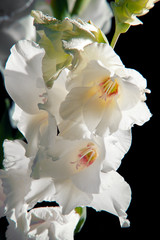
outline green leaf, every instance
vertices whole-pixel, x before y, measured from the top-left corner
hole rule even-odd
[[[78,223],[75,229],[74,234],[75,234],[81,231],[82,228],[86,220],[87,215],[87,211],[86,207],[77,207],[76,209],[75,207],[76,214],[77,212],[80,216],[79,222]]]

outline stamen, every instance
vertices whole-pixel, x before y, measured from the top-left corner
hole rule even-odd
[[[96,159],[98,155],[97,153],[96,146],[92,143],[88,143],[86,147],[81,149],[79,152],[78,157],[79,158],[75,161],[71,162],[71,164],[76,164],[76,170],[79,171],[83,170],[84,168],[88,167],[92,164],[93,164]]]
[[[99,83],[100,97],[101,98],[106,101],[108,97],[110,97],[117,94],[118,92],[118,84],[116,78],[114,81],[109,77],[106,78],[102,81]]]

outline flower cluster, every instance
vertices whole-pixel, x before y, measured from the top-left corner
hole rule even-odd
[[[86,206],[91,207],[98,211],[104,210],[119,217],[120,225],[127,228],[130,224],[126,212],[131,200],[131,190],[129,185],[117,171],[124,156],[130,148],[131,142],[131,129],[134,124],[142,125],[150,119],[151,114],[145,102],[146,95],[149,91],[146,87],[146,79],[136,70],[126,68],[119,57],[109,44],[103,32],[91,22],[87,23],[79,19],[75,20],[67,18],[61,21],[43,14],[39,11],[33,11],[34,22],[38,35],[38,43],[23,39],[13,46],[4,71],[6,89],[15,103],[15,107],[12,119],[27,141],[17,140],[4,140],[4,169],[0,171],[0,189],[1,193],[0,210],[1,216],[6,216],[9,222],[7,233],[8,239],[30,239],[64,239],[69,240],[73,239],[74,230],[82,216],[76,209],[80,208],[83,212]],[[56,202],[59,207],[49,207],[33,208],[37,203],[42,201]]]

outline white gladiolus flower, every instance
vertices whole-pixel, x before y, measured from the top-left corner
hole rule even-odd
[[[120,166],[121,160],[130,147],[131,139],[130,131],[124,131],[114,134],[103,139],[99,137],[90,136],[90,138],[72,139],[63,138],[60,136],[56,136],[54,129],[52,131],[52,125],[53,118],[51,118],[43,138],[41,143],[33,165],[33,169],[32,178],[39,179],[49,177],[53,178],[53,183],[55,187],[55,191],[54,200],[63,207],[63,214],[67,214],[78,206],[89,206],[93,207],[97,210],[105,210],[119,216],[121,222],[126,222],[121,226],[127,224],[126,216],[125,212],[130,204],[131,194],[129,186],[115,170]],[[101,206],[96,199],[101,199],[102,203],[105,196],[105,201]],[[115,200],[117,193],[120,197]],[[120,184],[117,188],[115,184]]]
[[[26,211],[30,209],[38,202],[45,201],[57,201],[63,208],[63,214],[69,214],[76,206],[89,206],[93,207],[97,210],[105,210],[119,217],[121,226],[128,226],[129,222],[126,219],[127,216],[125,212],[129,205],[131,198],[131,194],[129,186],[115,170],[119,167],[121,159],[128,150],[130,146],[130,133],[128,132],[113,135],[104,140],[98,137],[94,137],[89,139],[69,140],[56,136],[56,128],[55,119],[49,114],[49,121],[40,140],[39,150],[35,159],[26,157],[26,144],[21,141],[4,141],[4,154],[5,152],[4,166],[5,170],[0,170],[0,177],[2,181],[3,191],[6,197],[5,204],[6,215],[12,227],[16,228],[16,236],[21,237],[23,232],[26,234],[29,230],[29,216]],[[105,196],[105,202],[102,201]]]
[[[68,120],[79,123],[81,122],[85,123],[90,131],[102,136],[108,133],[112,133],[120,129],[126,130],[131,128],[135,124],[141,125],[147,121],[148,121],[151,116],[150,112],[145,103],[145,93],[149,90],[145,90],[146,86],[146,80],[139,73],[134,70],[125,68],[120,59],[108,44],[99,43],[94,43],[85,47],[83,52],[81,50],[79,56],[80,60],[75,70],[70,73],[68,82],[67,82],[66,86],[69,92],[65,100],[60,107],[60,112],[61,116],[64,120]]]
[[[4,71],[5,81],[5,85],[8,92],[12,98],[19,107],[29,114],[35,114],[39,112],[38,104],[46,102],[46,91],[44,82],[42,76],[42,59],[45,53],[44,50],[39,47],[36,43],[27,40],[23,40],[14,45],[11,49],[11,53],[6,64],[5,73]]]
[[[39,239],[52,240],[73,240],[74,232],[74,230],[78,222],[80,217],[78,213],[77,213],[73,210],[70,214],[66,215],[62,215],[62,209],[59,207],[40,207],[42,208],[37,208],[33,209],[27,213],[26,214],[27,225],[29,226],[29,231],[26,233],[23,232],[23,229],[15,229],[14,226],[14,222],[10,221],[10,224],[7,230],[6,235],[8,240],[15,239],[23,240],[24,239],[30,239],[35,240]]]
[[[45,103],[49,105],[48,108],[51,112],[54,111],[56,116],[58,110],[58,100],[63,97],[66,93],[64,86],[65,80],[65,73],[57,79],[57,83],[53,89],[49,90],[46,87],[42,75],[42,60],[45,53],[44,49],[39,47],[39,45],[33,42],[25,40],[22,40],[12,47],[10,56],[8,59],[4,73],[5,77],[5,85],[8,92],[17,105],[27,113],[31,114],[35,114],[39,113],[39,109],[38,104],[43,104]],[[57,101],[55,105],[56,109],[51,109],[49,108],[51,104],[50,99],[49,101],[49,96],[55,100],[53,101]],[[19,88],[16,87],[19,86]]]
[[[31,168],[33,160],[34,159],[26,157],[26,144],[21,141],[11,141],[5,140],[4,145],[4,152],[5,158],[3,162],[4,170],[0,170],[0,178],[2,182],[3,192],[5,196],[5,200],[4,205],[5,213],[7,217],[15,222],[15,227],[18,229],[20,225],[24,232],[28,231],[26,215],[27,210],[31,209],[37,202],[46,201],[52,201],[52,196],[54,195],[55,191],[54,185],[52,184],[52,180],[50,177],[42,178],[38,180],[35,180],[30,177],[31,173]]]
[[[59,115],[59,108],[60,104],[65,97],[67,93],[65,86],[66,73],[67,72],[63,71],[55,82],[53,88],[48,90],[45,85],[42,75],[42,61],[44,54],[44,49],[40,48],[36,43],[26,40],[22,40],[12,47],[10,56],[7,62],[5,72],[4,71],[6,89],[16,104],[15,110],[13,116],[14,121],[16,122],[19,129],[23,134],[26,138],[29,144],[27,147],[28,148],[27,152],[34,153],[38,143],[39,135],[41,135],[46,124],[48,120],[48,112],[41,109],[40,105],[46,109],[56,117],[57,123],[61,119]]]

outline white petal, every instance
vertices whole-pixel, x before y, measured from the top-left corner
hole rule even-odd
[[[10,221],[10,219],[8,219],[9,223],[8,228],[7,226],[6,236],[7,240],[11,240],[15,239],[20,240],[25,239],[25,237],[26,237],[24,232],[22,231],[20,230],[22,229],[16,228],[15,223],[14,221]]]
[[[25,112],[21,109],[19,107],[20,111],[19,109],[20,116],[19,117],[17,126],[18,128],[25,137],[26,138],[28,143],[27,148],[27,156],[34,156],[37,151],[37,148],[40,140],[39,138],[42,134],[48,122],[48,113],[47,111],[39,110],[40,111],[36,114],[29,114]],[[14,116],[16,115],[17,117],[17,110],[16,110],[14,114]],[[17,109],[17,107],[15,108]]]
[[[15,111],[13,116],[15,121],[19,123],[17,125],[19,130],[20,130],[27,140],[28,144],[27,145],[27,156],[35,156],[36,153],[38,149],[39,144],[43,145],[49,148],[49,143],[48,136],[53,137],[53,135],[57,136],[57,128],[55,120],[53,116],[46,111],[42,110],[41,110],[36,114],[28,114],[23,111],[16,105]],[[50,128],[50,129],[47,128],[51,127]]]
[[[87,87],[91,87],[97,84],[98,81],[97,80],[103,79],[107,76],[111,76],[111,72],[98,60],[90,60],[87,64],[87,65],[83,70],[81,73],[77,74],[74,73],[74,71],[71,71],[68,75],[68,79],[66,83],[66,86],[68,90],[72,89],[74,87],[82,87],[80,86]]]
[[[16,219],[18,218],[21,213],[21,210],[24,204],[25,204],[24,197],[28,192],[30,188],[30,182],[29,177],[24,176],[24,172],[23,174],[20,174],[16,172],[10,172],[7,174],[11,176],[6,176],[5,174],[1,175],[2,179],[3,186],[4,192],[6,196],[5,203],[5,212],[7,215],[11,213],[14,209]]]
[[[128,151],[131,145],[131,132],[129,129],[128,131],[118,130],[118,131],[114,133],[111,135],[105,137],[104,139],[106,150],[106,158],[104,162],[103,163],[103,167],[102,171],[105,172],[107,172],[111,170],[117,170],[121,163],[122,159],[124,156]]]
[[[53,161],[51,156],[48,156],[47,151],[44,147],[40,147],[34,160],[34,162],[32,166],[32,174],[31,176],[35,179],[40,179],[44,178],[49,179],[53,178],[55,171],[58,174],[56,171],[56,169],[54,167],[54,161]],[[59,171],[58,167],[57,168]]]
[[[8,60],[6,65],[6,69],[4,73],[6,89],[12,98],[16,103],[20,107],[25,111],[33,114],[39,112],[37,104],[39,103],[43,103],[44,99],[43,95],[45,92],[45,87],[44,82],[42,76],[42,59],[44,55],[44,50],[40,48],[36,43],[25,40],[22,40],[12,47],[10,56]]]
[[[84,99],[86,94],[88,90],[88,88],[83,87],[73,88],[69,93],[66,98],[64,102],[63,101],[60,107],[60,114],[63,119],[66,120],[68,119],[69,120],[77,121],[82,120],[82,113],[81,111],[83,104]]]
[[[124,66],[119,57],[110,46],[109,44],[98,43],[94,43],[85,47],[84,49],[85,50],[80,52],[80,60],[81,60],[78,66],[75,70],[74,73],[80,73],[88,63],[89,62],[93,60],[97,60],[102,63],[105,67],[111,71],[115,71],[119,68],[124,68]]]
[[[97,160],[99,159],[96,159],[95,163],[94,163],[86,169],[83,171],[71,177],[71,179],[74,185],[79,189],[84,192],[89,193],[98,193],[100,188],[100,164],[97,164]]]
[[[64,208],[63,209],[62,214],[68,214],[74,209],[79,206],[86,206],[90,203],[92,199],[92,195],[90,194],[86,194],[86,193],[79,190],[70,180],[66,180],[66,181],[56,183],[56,193],[55,198],[57,203]]]
[[[89,138],[91,137],[91,133],[88,129],[86,125],[87,124],[82,123],[78,123],[74,122],[67,120],[69,121],[63,121],[58,125],[59,131],[60,131],[59,136],[61,136],[65,139],[73,140],[78,139],[82,139]]]
[[[94,194],[93,196],[93,200],[89,206],[93,207],[94,208],[98,211],[104,210],[117,216],[120,218],[120,222],[122,227],[128,225],[129,225],[129,221],[125,219],[127,216],[125,212],[129,206],[131,199],[131,191],[129,186],[124,180],[117,172],[113,171],[112,171],[107,174],[106,173],[102,173],[101,177],[103,182],[102,191],[100,194]]]
[[[88,128],[91,132],[94,131],[99,124],[102,118],[105,111],[104,106],[98,101],[98,97],[95,95],[94,95],[88,99],[84,105],[83,111],[83,115],[84,121]]]
[[[15,209],[13,208],[7,215],[7,219],[10,225],[11,225],[11,229],[13,230],[14,234],[20,235],[22,237],[19,239],[25,239],[26,234],[29,230],[29,226],[30,216],[27,211],[27,204],[24,203],[22,206],[18,206],[22,208],[19,208],[19,215],[17,215]],[[8,235],[8,237],[12,237],[10,236]]]
[[[133,84],[135,84],[140,90],[144,90],[146,87],[147,83],[145,78],[137,71],[133,69],[126,68],[125,71],[128,76],[128,78],[126,80]]]
[[[30,159],[25,156],[26,150],[27,149],[25,149],[27,145],[22,141],[18,140],[13,141],[5,140],[3,144],[4,152],[4,158],[5,158],[3,162],[4,166],[6,170],[17,170],[21,169],[21,171],[25,171],[26,172],[29,170],[28,167],[30,160]]]
[[[53,116],[49,113],[48,114],[47,125],[45,129],[44,129],[42,133],[41,131],[40,140],[40,145],[44,147],[48,150],[49,153],[52,152],[53,147],[55,144],[55,142],[57,134],[57,125],[55,117]]]
[[[32,180],[30,188],[30,190],[26,196],[25,195],[25,200],[29,206],[28,205],[28,209],[32,208],[37,202],[48,201],[54,201],[55,188],[54,183],[52,179],[48,177],[49,178],[41,178],[37,180]]]
[[[18,217],[19,214],[24,203],[24,196],[29,192],[30,188],[30,181],[28,176],[24,176],[24,173],[20,174],[19,174],[16,172],[12,172],[9,174],[11,175],[6,177],[5,175],[1,176],[4,178],[2,179],[4,192],[6,196],[5,204],[6,202],[6,208],[7,212],[8,212],[15,208],[16,213],[16,217]]]
[[[62,215],[62,209],[59,207],[46,207],[44,208],[37,208],[33,209],[30,211],[31,217],[31,228],[29,234],[30,237],[40,237],[43,239],[42,233],[46,230],[48,230],[45,239],[56,240],[56,239],[63,240],[69,240],[73,239],[73,236],[74,230],[77,224],[79,219],[79,215],[74,212],[76,211],[72,211],[69,215]]]
[[[149,121],[152,115],[150,112],[149,108],[147,107],[146,103],[139,101],[139,103],[133,108],[127,111],[123,111],[122,114],[122,119],[120,123],[120,128],[124,130],[130,129],[134,124],[136,124],[140,126],[142,126],[145,122]]]
[[[120,95],[117,101],[119,106],[121,110],[125,110],[125,111],[129,109],[134,107],[138,102],[140,99],[140,91],[138,87],[136,85],[129,82],[125,81],[122,80],[121,82],[119,79],[120,87],[120,93],[119,93]]]
[[[120,121],[122,117],[122,115],[118,105],[114,99],[112,102],[108,103],[108,104],[105,108],[105,110],[101,120],[96,128],[96,134],[100,135],[98,136],[103,136],[108,134],[108,133],[110,134],[114,132],[118,129]]]
[[[59,112],[60,104],[64,101],[67,94],[68,93],[65,87],[65,85],[67,73],[66,71],[62,71],[62,72],[59,76],[54,83],[54,84],[51,89],[47,89],[47,102],[45,104],[41,104],[41,107],[49,112],[54,116],[55,116],[57,123],[59,123],[61,119]]]
[[[25,150],[20,141],[5,141],[4,144],[5,157],[4,164],[6,171],[2,170],[0,174],[1,174],[2,183],[5,195],[6,195],[6,211],[10,211],[15,208],[15,212],[16,218],[21,210],[21,208],[24,203],[24,199],[25,195],[29,192],[31,181],[30,175],[31,171],[30,166],[30,161],[32,161],[23,154],[25,154]]]

